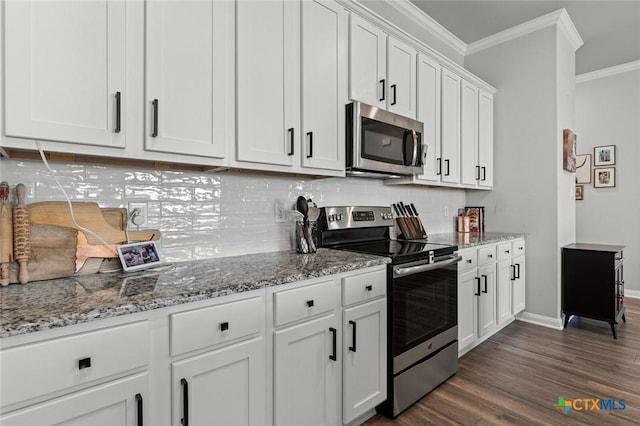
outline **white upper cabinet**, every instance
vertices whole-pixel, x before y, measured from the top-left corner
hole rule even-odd
[[[416,115],[416,50],[404,43],[390,36],[374,25],[354,14],[351,14],[350,27],[349,60],[349,98],[405,116],[415,119]]]
[[[392,112],[415,119],[416,115],[416,60],[417,54],[416,50],[397,40],[392,37],[388,37],[388,60],[387,73],[389,89],[387,103],[387,109]]]
[[[460,160],[461,168],[460,173],[461,183],[467,185],[476,185],[480,178],[480,167],[478,164],[478,88],[472,84],[463,79],[461,83],[461,109],[460,140],[461,147]]]
[[[232,21],[227,18],[229,9],[233,9],[233,3],[215,0],[175,1],[146,1],[146,34],[145,41],[146,53],[145,146],[147,150],[220,158],[225,157],[227,134],[226,117],[233,109],[227,103],[228,97],[227,88],[234,79],[228,68],[233,61],[232,53],[227,47],[227,42],[233,34]]]
[[[333,174],[344,172],[344,117],[346,65],[344,49],[345,37],[344,10],[334,1],[292,1],[288,0],[261,2],[238,0],[237,8],[237,161],[285,166],[275,170],[302,171],[306,168],[333,170]]]
[[[264,1],[238,0],[236,8],[237,39],[236,43],[237,65],[237,155],[238,161],[265,163],[286,166],[293,166],[299,139],[299,110],[298,75],[297,69],[299,38],[299,22],[296,18],[300,6],[297,2],[285,0],[273,1]]]
[[[480,170],[479,186],[491,188],[493,185],[493,147],[494,143],[493,136],[493,123],[494,119],[493,112],[493,94],[480,89],[479,92],[478,115],[478,163]]]
[[[127,95],[125,84],[125,2],[105,0],[83,1],[4,1],[5,132],[7,136],[113,147],[125,147],[125,119],[124,100]]]
[[[302,145],[302,166],[324,169],[345,170],[345,147],[344,143],[346,76],[345,49],[346,33],[344,8],[332,1],[301,1],[301,53]]]
[[[417,120],[423,122],[424,126],[424,130],[422,135],[424,174],[419,176],[419,179],[432,181],[440,181],[440,176],[439,159],[441,158],[440,115],[441,66],[436,62],[420,52],[418,56],[417,75]]]
[[[442,71],[441,104],[441,142],[442,140],[441,155],[438,164],[442,182],[455,183],[460,183],[460,178],[459,162],[460,156],[460,95],[461,91],[460,86],[461,78],[456,74],[443,67]]]
[[[387,57],[386,34],[377,27],[367,21],[352,13],[350,17],[349,52],[349,95],[351,99],[363,102],[370,105],[385,109],[388,95],[386,75]]]

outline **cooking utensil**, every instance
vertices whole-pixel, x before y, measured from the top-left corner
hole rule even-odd
[[[106,221],[98,204],[93,202],[73,202],[73,211],[77,224],[91,230],[102,237],[108,244],[117,244],[127,241],[126,233],[122,230],[114,228]],[[28,207],[31,217],[31,223],[47,224],[72,228],[77,228],[76,224],[73,223],[67,202],[57,201],[48,201],[29,204]],[[142,241],[159,239],[161,234],[159,230],[142,230],[138,231],[128,231],[130,240],[138,240]],[[89,244],[94,245],[102,244],[102,242],[92,234],[86,234]]]
[[[14,258],[19,264],[18,280],[22,284],[26,284],[29,280],[29,276],[28,263],[31,256],[30,231],[30,221],[29,212],[25,204],[25,194],[26,190],[24,185],[21,183],[16,186],[17,205],[14,211],[13,222],[14,248]]]
[[[13,259],[13,245],[12,204],[8,201],[10,188],[7,182],[4,181],[0,183],[0,285],[8,285],[10,281],[9,274],[9,268],[10,264]]]
[[[30,282],[43,280],[67,277],[75,273],[76,267],[75,262],[77,247],[77,231],[71,228],[48,225],[36,224],[31,224],[31,258],[28,264]],[[14,283],[18,282],[18,266],[14,261],[11,266],[10,281]]]
[[[405,217],[404,217],[399,205],[397,204],[391,204],[394,209],[397,215],[396,220],[396,222],[400,228],[403,238],[407,239],[409,236],[410,231]]]
[[[303,219],[306,223],[307,219],[308,209],[308,203],[305,197],[301,196],[300,195],[297,199],[296,203],[296,207],[299,212],[303,214],[304,219]]]
[[[424,228],[421,220],[419,217],[418,211],[413,203],[411,203],[410,206],[416,218],[420,229],[421,235],[422,238],[426,238],[427,236],[426,230]]]
[[[400,207],[407,221],[408,227],[409,232],[406,238],[410,239],[414,239],[419,237],[417,227],[407,208],[403,203],[404,202],[399,202]]]

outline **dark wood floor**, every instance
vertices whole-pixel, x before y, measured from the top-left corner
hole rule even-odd
[[[614,341],[608,323],[572,317],[567,329],[560,331],[516,321],[461,358],[458,373],[394,420],[390,420],[378,415],[367,422],[365,426],[400,425],[627,425],[640,425],[640,300],[625,298],[627,322],[618,325],[618,339]],[[585,398],[624,399],[627,407],[623,410],[577,411],[572,409],[565,415],[556,408],[559,396],[569,400]]]

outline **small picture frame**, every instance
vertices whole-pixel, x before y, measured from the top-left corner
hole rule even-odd
[[[584,185],[576,185],[575,188],[575,200],[583,200],[584,189]]]
[[[594,187],[597,188],[615,187],[615,169],[613,166],[608,168],[602,168],[594,169]]]
[[[576,142],[577,136],[569,129],[563,129],[563,169],[570,172],[576,172]]]
[[[591,170],[592,157],[591,154],[586,154],[582,155],[576,155],[576,184],[590,184],[592,175]]]
[[[122,267],[125,272],[135,271],[148,268],[159,266],[163,264],[160,254],[156,245],[155,241],[146,241],[119,245],[117,247],[118,255],[121,261]]]
[[[616,154],[615,145],[608,145],[604,146],[600,146],[594,147],[594,167],[607,166],[612,166],[616,164]]]

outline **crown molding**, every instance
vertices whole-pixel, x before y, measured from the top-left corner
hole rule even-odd
[[[636,70],[640,70],[640,60],[631,62],[615,66],[610,67],[595,71],[581,74],[576,76],[576,83],[581,83],[601,78],[607,77],[632,71]]]
[[[526,35],[552,25],[557,25],[569,40],[575,51],[584,44],[582,39],[565,9],[563,8],[558,10],[518,25],[467,45],[466,54],[469,55]]]
[[[431,17],[409,0],[394,0],[387,3],[398,11],[402,13],[405,17],[422,26],[435,37],[453,49],[462,56],[465,56],[467,52],[467,44],[465,43]]]

